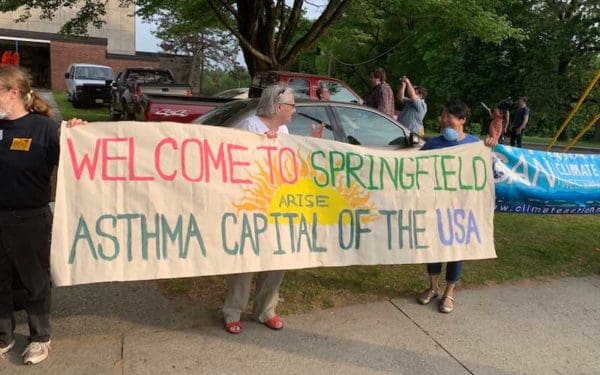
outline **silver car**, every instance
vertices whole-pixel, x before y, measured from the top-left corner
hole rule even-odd
[[[291,121],[287,126],[290,134],[306,136],[310,136],[310,125],[316,123],[325,123],[323,138],[378,149],[418,149],[424,144],[424,140],[419,135],[410,132],[407,128],[390,117],[374,109],[356,104],[349,103],[302,100],[296,100],[296,110]],[[236,127],[247,117],[255,114],[258,99],[234,101],[218,107],[193,121],[193,123],[217,126]]]

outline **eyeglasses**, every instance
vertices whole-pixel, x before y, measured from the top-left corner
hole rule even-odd
[[[292,103],[280,103],[278,104],[287,105],[295,109],[296,105]]]

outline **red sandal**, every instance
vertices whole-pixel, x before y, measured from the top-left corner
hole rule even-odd
[[[284,326],[283,321],[279,315],[276,315],[264,322],[264,325],[271,329],[276,330],[281,330]]]
[[[233,322],[225,323],[225,328],[227,331],[228,332],[232,334],[238,334],[242,333],[242,325],[241,321],[237,321]]]

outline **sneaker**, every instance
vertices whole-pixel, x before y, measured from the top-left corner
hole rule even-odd
[[[35,364],[39,363],[48,357],[49,352],[51,349],[50,344],[50,340],[46,342],[32,342],[27,346],[25,350],[22,354],[23,360],[25,365],[31,364]]]
[[[6,346],[2,347],[0,347],[0,359],[4,359],[4,354],[8,352],[13,348],[15,344],[15,340],[14,339],[11,343]]]

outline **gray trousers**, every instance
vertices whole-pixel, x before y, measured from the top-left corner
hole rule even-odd
[[[262,323],[270,319],[276,315],[275,311],[279,298],[279,291],[285,272],[286,271],[269,271],[265,272],[259,272],[256,281],[253,318]],[[248,303],[252,280],[254,273],[242,273],[240,274],[232,274],[227,276],[227,290],[223,309],[224,319],[226,323],[240,321],[242,312],[246,310]]]

